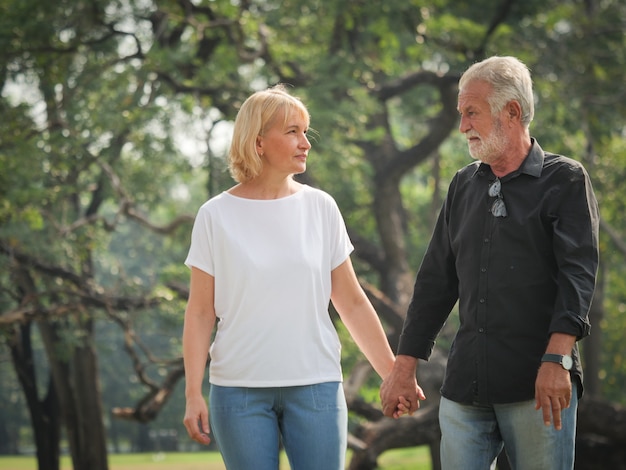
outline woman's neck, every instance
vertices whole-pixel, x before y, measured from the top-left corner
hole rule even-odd
[[[228,192],[233,195],[244,198],[250,199],[269,200],[287,197],[301,190],[303,185],[297,182],[290,177],[280,181],[271,182],[261,178],[256,178],[247,182],[241,183],[231,188]]]

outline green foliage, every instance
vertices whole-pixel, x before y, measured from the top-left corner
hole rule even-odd
[[[232,184],[218,140],[249,92],[280,81],[289,83],[311,110],[313,134],[308,176],[337,199],[349,228],[378,249],[381,230],[372,209],[380,172],[389,154],[411,148],[429,134],[432,121],[442,109],[440,91],[433,85],[412,87],[391,99],[380,99],[379,90],[421,70],[455,78],[472,62],[490,54],[518,56],[531,67],[537,92],[536,117],[531,129],[544,148],[583,160],[593,179],[605,221],[620,234],[626,234],[623,180],[626,172],[624,72],[626,65],[625,5],[617,0],[598,2],[514,1],[509,11],[498,10],[492,1],[392,0],[381,2],[347,2],[338,0],[238,2],[226,0],[182,2],[171,0],[146,1],[4,0],[0,6],[0,241],[7,251],[0,258],[0,303],[3,313],[15,310],[24,299],[10,272],[15,252],[27,255],[41,307],[49,308],[96,293],[113,298],[155,301],[146,307],[121,309],[115,313],[128,320],[159,358],[178,356],[184,301],[170,286],[187,284],[188,270],[184,265],[193,214],[204,200]],[[455,171],[470,161],[464,139],[459,134],[450,136],[433,154],[404,174],[398,186],[402,199],[405,252],[411,270],[416,270],[426,247],[438,208]],[[602,367],[604,394],[623,403],[626,369],[621,337],[625,327],[624,255],[604,236],[601,251],[607,274],[605,310]],[[119,331],[99,307],[85,309],[96,319],[106,408],[133,405],[146,390],[136,380]],[[157,425],[180,427],[182,399],[179,389]],[[59,345],[67,355],[85,332],[69,321]],[[363,357],[345,333],[341,330],[345,372]],[[367,260],[354,259],[359,274],[376,283],[379,273]],[[15,379],[0,368],[1,393],[14,399]],[[363,397],[375,404],[379,382],[374,376],[362,391]],[[161,380],[167,366],[158,361],[148,366],[151,379]],[[137,427],[108,420],[108,426],[132,434]],[[31,268],[36,263],[55,268],[54,274]],[[1,408],[2,418],[12,418],[7,408]],[[180,216],[186,217],[182,223],[167,229]]]

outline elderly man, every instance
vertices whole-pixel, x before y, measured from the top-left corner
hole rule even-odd
[[[461,132],[466,136],[470,154],[476,161],[461,169],[454,177],[418,274],[400,341],[394,369],[380,387],[384,414],[397,417],[404,408],[397,402],[400,395],[410,399],[412,412],[419,406],[420,390],[415,379],[418,358],[429,359],[438,333],[458,300],[460,325],[450,351],[439,412],[442,435],[441,457],[444,470],[481,470],[495,467],[495,459],[504,446],[513,469],[532,470],[573,469],[577,402],[583,392],[582,373],[577,341],[589,334],[588,313],[594,289],[598,260],[598,207],[587,172],[580,163],[566,157],[545,152],[528,132],[534,113],[532,82],[528,67],[513,57],[492,57],[469,67],[459,82],[458,106]]]

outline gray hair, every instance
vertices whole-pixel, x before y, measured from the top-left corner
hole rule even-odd
[[[515,100],[520,104],[522,112],[521,122],[527,129],[534,117],[534,101],[531,76],[528,67],[518,59],[510,56],[493,56],[469,67],[463,74],[459,82],[459,91],[470,81],[479,80],[489,83],[493,87],[493,92],[487,99],[493,114],[499,113],[509,101]]]

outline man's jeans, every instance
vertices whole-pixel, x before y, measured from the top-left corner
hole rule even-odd
[[[460,404],[441,397],[439,416],[442,433],[441,450],[442,470],[480,470],[495,469],[495,460],[504,446],[513,470],[572,470],[574,463],[577,398],[576,384],[573,384],[571,406],[561,412],[562,430],[556,431],[553,425],[545,427],[541,410],[535,410],[535,400],[509,404],[486,406],[476,406]]]

